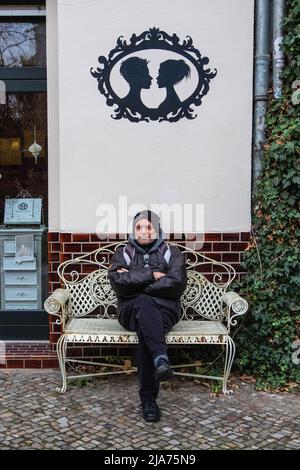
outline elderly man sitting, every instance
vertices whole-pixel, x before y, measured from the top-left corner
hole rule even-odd
[[[181,307],[180,298],[187,285],[187,275],[184,256],[177,247],[168,245],[160,225],[160,220],[157,214],[147,209],[136,214],[134,218],[132,232],[125,247],[118,247],[112,258],[108,273],[109,279],[118,299],[117,309],[119,323],[129,331],[136,331],[139,339],[138,352],[138,368],[140,387],[139,393],[141,401],[144,419],[149,422],[159,421],[161,415],[160,410],[156,402],[159,390],[159,382],[172,379],[173,374],[168,357],[165,336],[180,319]]]

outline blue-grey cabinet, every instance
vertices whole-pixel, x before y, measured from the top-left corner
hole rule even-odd
[[[44,229],[40,228],[1,228],[0,233],[1,293],[1,310],[34,310],[42,308],[42,246]],[[26,259],[26,256],[20,258],[16,252],[16,237],[26,235],[31,235],[33,239],[33,248],[30,259]]]

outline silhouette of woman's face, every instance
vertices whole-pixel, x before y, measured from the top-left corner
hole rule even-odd
[[[166,68],[162,63],[159,68],[159,73],[157,79],[157,84],[159,88],[161,88],[165,87],[170,84],[173,84],[171,83],[170,82],[170,76],[168,80],[168,74]]]
[[[189,67],[181,60],[168,60],[161,63],[159,69],[159,73],[157,79],[157,84],[159,88],[173,86],[180,81],[189,74]]]

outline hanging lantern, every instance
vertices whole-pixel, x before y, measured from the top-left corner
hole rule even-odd
[[[36,126],[34,126],[34,143],[28,148],[29,152],[31,152],[35,159],[35,163],[37,164],[37,159],[39,155],[42,150],[42,148],[36,141]]]

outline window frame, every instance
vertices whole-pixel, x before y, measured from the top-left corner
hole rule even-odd
[[[0,80],[5,82],[6,92],[47,92],[47,64],[43,67],[36,66],[38,67],[0,67]],[[9,7],[16,6],[28,6],[28,2],[24,1],[13,1],[8,3],[0,8],[0,23],[9,22],[15,23],[19,22],[22,23],[31,21],[36,22],[46,23],[46,9],[44,9],[37,15],[33,14],[31,10],[27,10],[31,13],[27,15],[17,15],[18,10],[11,8],[11,15],[1,15],[1,9],[5,11],[9,10]],[[45,6],[45,0],[35,1],[29,7],[41,7]]]

